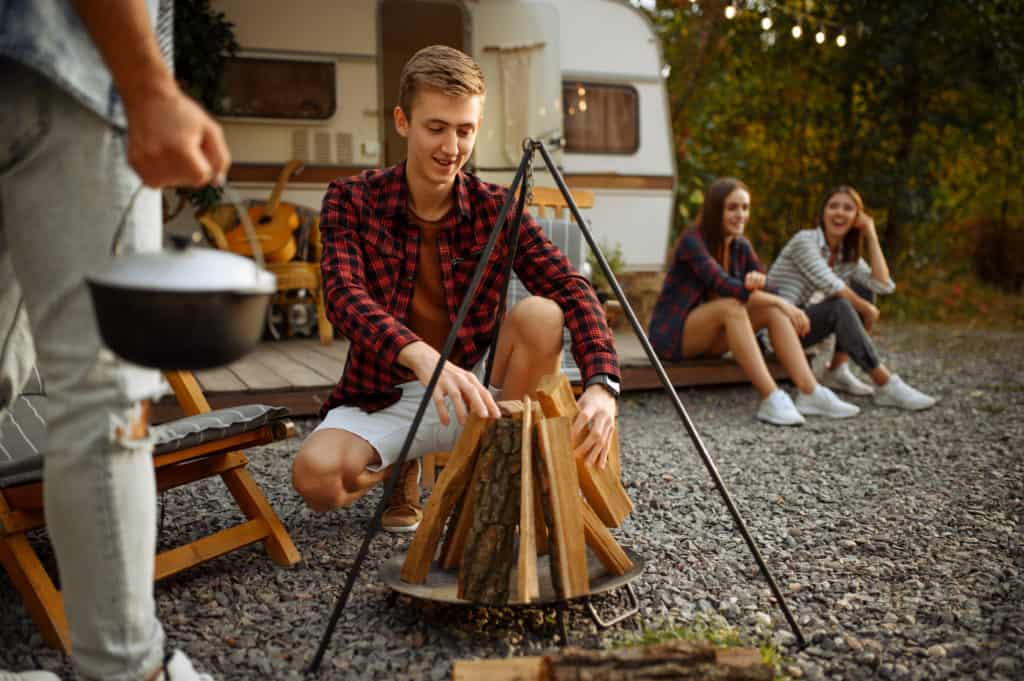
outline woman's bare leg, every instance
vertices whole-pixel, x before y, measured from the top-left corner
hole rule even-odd
[[[750,307],[749,316],[754,329],[767,328],[776,354],[793,382],[802,393],[810,394],[818,384],[808,363],[798,335],[789,318],[779,308],[772,306]]]
[[[707,355],[719,355],[729,350],[763,399],[776,390],[777,386],[766,366],[745,306],[740,301],[730,298],[723,298],[697,306],[687,317],[683,331],[682,352],[684,357],[691,358]]]

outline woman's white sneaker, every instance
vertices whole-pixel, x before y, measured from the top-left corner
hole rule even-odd
[[[849,418],[857,415],[861,409],[857,406],[840,400],[831,389],[819,384],[810,394],[799,393],[795,402],[796,409],[805,416],[811,415],[835,418]]]
[[[887,383],[877,389],[874,396],[874,401],[877,405],[895,407],[915,411],[930,408],[936,403],[936,399],[919,391],[908,385],[897,375],[893,374]]]
[[[821,383],[831,389],[854,395],[863,396],[874,395],[875,389],[854,376],[849,367],[849,362],[844,362],[837,367],[826,371],[821,378]]]
[[[777,387],[767,398],[763,399],[757,412],[757,419],[776,425],[787,426],[804,424],[804,418],[797,410],[788,394]]]

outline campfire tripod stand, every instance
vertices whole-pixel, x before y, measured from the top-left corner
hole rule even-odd
[[[409,452],[413,440],[428,406],[444,366],[453,351],[456,337],[466,318],[469,308],[482,280],[484,269],[505,226],[510,208],[524,177],[532,177],[533,155],[539,151],[547,168],[567,203],[576,223],[626,315],[634,332],[644,349],[690,438],[730,513],[734,522],[771,590],[800,647],[805,647],[806,641],[779,588],[745,523],[715,464],[680,399],[670,379],[589,228],[561,175],[542,141],[528,137],[523,144],[523,155],[498,216],[461,304],[404,442],[399,456],[385,482],[383,494],[367,527],[365,536],[314,657],[307,670],[311,674],[318,670],[354,584],[368,553],[370,544],[380,527],[382,516]],[[496,340],[505,304],[505,299],[518,237],[518,229],[512,230],[509,260],[506,267],[506,281],[499,307],[499,320],[493,336]],[[526,196],[529,190],[527,185],[518,197],[515,227],[519,226],[524,211]],[[564,643],[565,633],[563,610],[559,608],[559,621]],[[485,380],[490,378],[489,360]]]

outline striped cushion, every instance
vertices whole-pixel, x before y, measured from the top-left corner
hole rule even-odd
[[[46,444],[45,396],[24,394],[16,398],[9,409],[0,414],[0,488],[37,481],[42,477],[42,452]],[[195,415],[152,427],[151,431],[155,441],[154,454],[163,454],[259,428],[288,414],[288,408],[253,404]]]

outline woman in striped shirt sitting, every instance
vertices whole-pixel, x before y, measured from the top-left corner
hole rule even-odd
[[[853,187],[841,186],[830,191],[823,202],[817,228],[799,231],[786,245],[770,269],[767,281],[782,298],[804,310],[810,321],[810,332],[801,337],[804,347],[813,345],[835,333],[836,351],[822,381],[825,385],[855,395],[873,395],[876,404],[914,410],[930,408],[937,400],[911,387],[881,364],[868,333],[879,317],[879,310],[874,304],[875,296],[891,293],[895,287],[880,245],[874,221],[865,211],[862,198]],[[875,387],[863,383],[851,373],[848,361],[850,357],[870,378]],[[810,303],[815,294],[824,294],[824,301]]]
[[[674,248],[671,264],[651,319],[650,336],[653,347],[662,359],[672,361],[731,353],[762,397],[757,418],[778,425],[798,425],[804,422],[803,415],[820,415],[841,418],[857,415],[859,407],[839,400],[830,389],[818,384],[808,364],[799,337],[810,330],[810,321],[804,311],[766,290],[764,268],[743,232],[750,213],[750,191],[738,180],[725,178],[715,181],[706,192],[702,211],[694,226],[681,235]],[[766,327],[778,356],[799,391],[795,404],[776,384],[767,367],[754,331]]]

